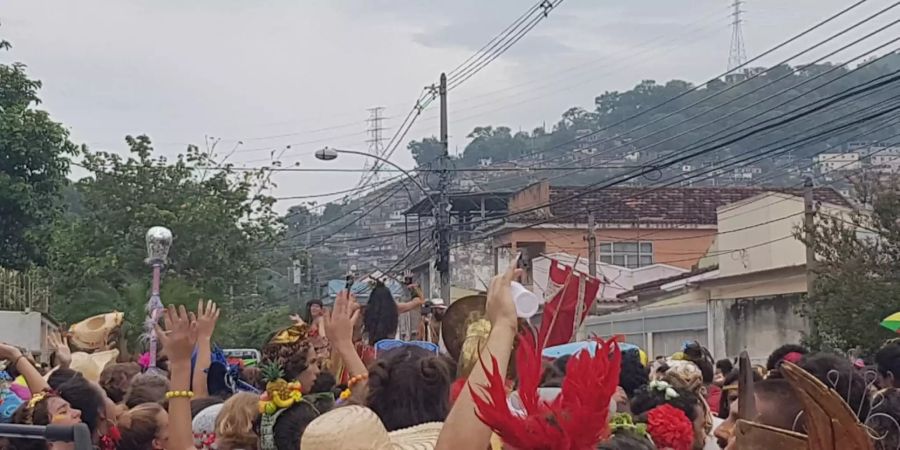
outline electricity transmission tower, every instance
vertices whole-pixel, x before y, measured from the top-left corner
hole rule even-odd
[[[384,149],[383,140],[384,142],[383,133],[384,129],[383,124],[385,107],[374,107],[367,110],[369,113],[367,133],[369,137],[367,140],[369,154],[373,155],[377,158],[383,156]],[[368,178],[369,182],[374,182],[379,180],[380,173],[377,169],[377,159],[373,158],[367,158],[365,169],[367,171],[372,171],[372,174],[364,175],[362,179]]]
[[[743,22],[741,5],[745,3],[743,0],[735,0],[732,4],[733,10],[731,14],[732,20],[732,34],[727,68],[729,72],[743,65],[747,60],[745,46],[742,29]]]

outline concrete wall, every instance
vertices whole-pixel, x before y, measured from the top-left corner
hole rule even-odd
[[[598,244],[613,242],[630,241],[653,242],[654,262],[658,264],[666,264],[684,269],[691,269],[707,252],[714,239],[716,232],[715,227],[703,229],[680,229],[644,227],[640,228],[631,227],[598,229],[596,233]],[[565,253],[587,257],[586,228],[582,223],[582,228],[577,228],[573,225],[553,227],[522,229],[499,235],[495,239],[495,246],[510,246],[517,242],[545,242],[545,253]]]
[[[49,333],[57,331],[57,326],[38,312],[0,311],[0,342],[22,347],[35,354],[40,355],[40,360],[45,361],[49,358],[48,337]]]
[[[451,261],[451,284],[457,287],[479,291],[486,290],[493,276],[494,264],[492,253],[492,247],[489,240],[473,242],[462,246],[452,248],[450,253]]]
[[[708,325],[706,304],[661,308],[650,310],[637,310],[598,316],[591,316],[586,319],[585,326],[587,334],[594,333],[602,337],[609,337],[615,335],[624,335],[625,341],[641,347],[652,357],[658,355],[668,355],[681,350],[683,342],[690,340],[697,340],[703,345],[708,345]]]
[[[754,362],[764,362],[773,350],[783,344],[800,342],[808,326],[805,320],[794,312],[799,300],[799,294],[779,296],[737,299],[713,300],[708,304],[713,333],[713,343],[710,350],[717,359],[737,356],[746,349]]]
[[[762,270],[800,265],[805,263],[805,248],[802,242],[792,237],[796,228],[802,224],[804,207],[802,198],[776,193],[769,193],[746,202],[727,206],[719,210],[719,234],[717,243],[720,275],[724,277]]]
[[[793,236],[802,224],[804,208],[803,198],[776,192],[768,192],[718,209],[718,235],[716,244],[719,270],[721,277],[746,274],[759,271],[802,265],[806,262],[804,244]],[[824,214],[843,217],[847,214],[847,209],[828,204],[821,204],[819,210]]]
[[[510,198],[508,205],[509,212],[512,213],[525,210],[548,204],[550,197],[550,185],[546,182],[540,182],[532,185],[518,192]],[[550,214],[549,207],[544,207],[539,210],[533,213],[538,214],[548,218]]]

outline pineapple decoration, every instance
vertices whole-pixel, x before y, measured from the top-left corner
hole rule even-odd
[[[288,408],[302,399],[301,386],[300,382],[288,382],[283,379],[284,373],[280,366],[276,363],[272,362],[261,367],[261,372],[267,383],[265,392],[260,396],[259,409],[261,414],[270,415],[275,414],[278,410]]]

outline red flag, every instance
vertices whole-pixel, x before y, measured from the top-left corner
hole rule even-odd
[[[541,322],[541,326],[539,334],[539,342],[543,342],[545,348],[569,342],[573,335],[577,306],[579,301],[585,304],[579,323],[584,320],[596,299],[597,294],[600,288],[600,280],[575,271],[570,267],[564,266],[560,267],[557,261],[551,260],[547,290],[551,296],[550,300],[546,302]]]

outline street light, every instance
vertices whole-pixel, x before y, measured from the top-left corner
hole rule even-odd
[[[407,178],[417,186],[425,195],[425,196],[435,209],[437,206],[431,198],[430,192],[409,172],[396,164],[385,158],[370,153],[352,150],[338,149],[329,147],[325,147],[315,152],[315,158],[324,161],[331,161],[337,159],[340,154],[349,154],[372,158],[389,165],[401,172]]]

